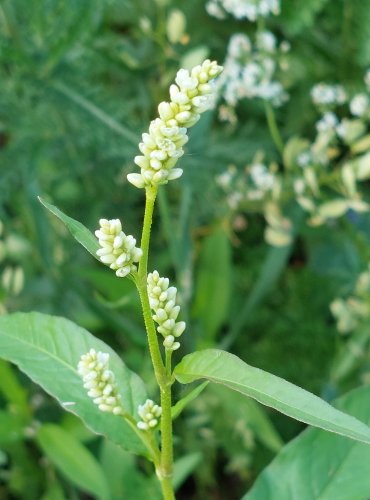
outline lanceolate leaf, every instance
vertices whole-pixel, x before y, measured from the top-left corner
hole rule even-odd
[[[36,439],[43,452],[67,479],[86,492],[92,493],[96,497],[102,500],[108,500],[110,497],[108,482],[100,465],[89,450],[69,433],[58,426],[53,424],[45,424],[38,430]]]
[[[318,429],[307,429],[301,435],[284,447],[275,459],[260,475],[251,491],[242,498],[246,500],[283,500],[290,499],[309,500],[313,499],[328,500],[362,500],[370,497],[370,447]],[[370,385],[355,390],[338,400],[336,406],[370,425]]]
[[[274,408],[283,413],[305,423],[370,444],[370,428],[355,418],[337,410],[318,397],[282,379],[247,364],[236,356],[220,350],[210,349],[185,356],[175,370],[176,379],[182,383],[189,383],[195,380],[204,378],[211,381],[222,384],[246,396],[250,396],[265,405]]]
[[[208,382],[206,381],[196,387],[190,392],[185,396],[178,401],[177,402],[172,408],[171,411],[172,419],[174,420],[179,416],[189,403],[190,403],[205,389],[208,384]]]
[[[94,235],[81,223],[70,217],[66,215],[55,206],[46,202],[39,196],[39,201],[51,212],[63,222],[70,232],[75,239],[95,258],[99,260],[95,252],[100,248],[98,242]]]
[[[38,313],[19,313],[0,317],[0,357],[14,363],[26,374],[60,402],[64,408],[80,417],[91,430],[104,435],[127,450],[136,453],[144,453],[145,449],[140,439],[122,417],[101,412],[88,396],[77,371],[77,366],[80,356],[92,348],[110,354],[110,367],[116,376],[125,409],[133,415],[138,405],[147,399],[142,380],[127,368],[118,356],[109,346],[69,320]]]
[[[199,269],[197,279],[197,293],[195,298],[194,315],[200,320],[202,331],[202,340],[208,343],[214,344],[213,339],[217,332],[224,322],[228,313],[231,293],[231,247],[227,235],[222,227],[218,227],[212,234],[205,239],[200,256]],[[213,300],[208,300],[211,295]]]

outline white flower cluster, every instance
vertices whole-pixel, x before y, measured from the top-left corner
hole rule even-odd
[[[313,102],[316,106],[325,108],[340,105],[345,103],[347,99],[347,95],[344,89],[341,85],[331,85],[323,83],[319,83],[311,89],[311,97]]]
[[[213,100],[214,90],[210,82],[220,74],[223,69],[215,62],[207,59],[202,64],[195,67],[190,71],[183,69],[179,70],[176,77],[176,84],[170,85],[170,102],[161,102],[158,107],[159,117],[152,121],[149,128],[149,132],[142,135],[142,142],[138,145],[142,155],[136,156],[134,162],[141,168],[141,173],[129,173],[127,179],[138,188],[154,185],[165,184],[170,180],[176,179],[182,175],[182,169],[174,167],[179,159],[184,153],[183,146],[188,142],[187,129],[195,124],[199,119],[201,114],[209,108]]]
[[[118,415],[123,413],[123,408],[121,402],[121,397],[118,390],[113,372],[109,368],[109,353],[97,352],[92,348],[88,353],[82,355],[78,364],[78,373],[83,378],[84,386],[88,391],[88,396],[92,398],[94,403],[98,406],[101,411],[111,413]]]
[[[247,19],[252,22],[255,22],[258,18],[262,17],[264,18],[272,14],[277,16],[280,12],[280,0],[209,0],[206,5],[206,9],[209,14],[219,19],[225,19],[225,13],[231,14],[237,19]]]
[[[337,323],[337,328],[340,333],[348,333],[356,329],[361,322],[370,317],[370,265],[367,270],[360,274],[358,278],[352,295],[344,299],[342,298],[337,298],[330,304],[330,309]]]
[[[136,247],[136,239],[131,235],[126,235],[122,230],[122,226],[119,219],[108,220],[106,219],[99,219],[100,229],[94,232],[99,241],[101,248],[96,252],[99,257],[100,261],[107,265],[112,269],[115,270],[118,277],[125,277],[131,272],[137,270],[135,263],[138,263],[142,255],[142,250]]]
[[[148,399],[143,405],[139,405],[138,409],[138,413],[142,420],[137,423],[137,427],[142,430],[146,431],[154,428],[158,425],[160,417],[162,413],[162,408],[158,405],[156,405],[152,400]]]
[[[351,100],[349,106],[350,106],[350,110],[353,116],[360,117],[362,117],[369,113],[370,107],[370,100],[368,95],[364,93],[359,93],[361,94],[356,94]]]
[[[244,172],[239,173],[235,166],[231,165],[228,169],[216,178],[216,182],[222,187],[227,196],[226,200],[231,210],[237,210],[249,201],[251,202],[260,201],[264,202],[268,199],[274,198],[274,192],[279,190],[279,182],[273,166],[268,167],[260,161],[259,154],[253,163],[245,168]]]
[[[180,346],[179,342],[174,340],[181,336],[185,329],[186,325],[185,321],[175,322],[180,312],[180,306],[176,304],[176,299],[177,291],[176,287],[169,287],[169,282],[168,278],[160,277],[158,272],[148,273],[147,283],[150,306],[154,313],[153,318],[158,325],[157,330],[164,338],[163,344],[166,350],[171,351],[177,350]]]
[[[288,43],[284,42],[278,45],[275,35],[268,31],[263,31],[257,35],[255,47],[253,46],[249,37],[243,34],[235,34],[231,37],[224,66],[224,71],[218,82],[218,86],[223,97],[229,106],[234,107],[238,101],[244,98],[261,98],[270,102],[275,106],[279,106],[287,100],[288,96],[280,82],[276,80],[277,73],[279,69],[283,71],[287,70],[287,62],[285,54],[290,48]]]
[[[259,163],[253,164],[250,168],[250,176],[254,184],[259,191],[259,192],[264,193],[270,191],[274,186],[276,179],[275,175],[270,171],[266,165]]]
[[[340,120],[335,112],[336,108],[342,105],[347,98],[344,88],[339,85],[333,86],[319,83],[311,92],[322,113],[321,117],[316,124],[317,134],[315,140],[310,145],[307,141],[300,139],[301,143],[296,150],[295,164],[301,168],[293,182],[296,200],[310,215],[308,225],[320,225],[331,219],[341,217],[349,210],[353,210],[357,212],[365,212],[370,210],[370,205],[362,200],[362,195],[358,187],[359,182],[369,179],[370,175],[370,145],[368,131],[370,119],[370,94],[363,92],[355,95],[349,102],[349,114]],[[342,303],[337,301],[335,306],[337,311],[343,310]],[[329,193],[328,188],[332,190],[334,195],[328,198],[324,195]],[[347,152],[342,162],[343,150]],[[336,169],[332,168],[335,163]]]
[[[334,131],[338,123],[338,118],[335,113],[327,111],[322,117],[316,124],[317,131],[322,133],[323,132]]]

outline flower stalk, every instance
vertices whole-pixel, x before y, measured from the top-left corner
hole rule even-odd
[[[176,75],[176,83],[170,86],[170,102],[161,102],[158,107],[159,117],[151,122],[148,133],[144,133],[139,148],[142,154],[135,157],[135,162],[142,172],[127,174],[128,181],[138,188],[145,188],[146,199],[140,249],[136,247],[136,238],[124,233],[119,219],[100,219],[100,227],[96,232],[100,247],[96,253],[101,261],[112,269],[120,279],[129,276],[133,279],[139,293],[151,360],[160,393],[160,406],[148,399],[138,407],[139,420],[128,414],[122,405],[114,375],[108,368],[109,354],[92,351],[82,356],[78,368],[90,396],[101,411],[109,412],[124,417],[144,443],[154,464],[161,486],[164,500],[175,500],[172,482],[173,468],[172,415],[171,409],[173,377],[171,363],[172,352],[180,347],[179,339],[186,327],[185,321],[177,321],[180,310],[177,300],[177,288],[169,286],[169,278],[161,277],[156,270],[148,275],[148,259],[153,213],[159,185],[182,176],[182,170],[174,167],[184,152],[183,147],[188,140],[187,130],[199,120],[201,114],[211,106],[214,92],[212,82],[223,70],[215,61],[205,60],[202,64],[194,67],[190,72],[182,68]],[[155,429],[161,425],[161,447],[157,445]],[[161,354],[157,333],[163,337],[164,356]]]

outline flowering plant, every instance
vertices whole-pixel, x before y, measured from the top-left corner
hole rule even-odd
[[[173,464],[173,436],[172,423],[189,403],[202,392],[207,384],[198,385],[173,404],[173,386],[176,381],[186,385],[204,378],[208,382],[220,384],[237,393],[240,398],[251,398],[305,423],[370,444],[370,427],[333,407],[318,397],[276,376],[247,364],[236,356],[220,349],[206,349],[187,354],[174,368],[172,354],[181,348],[180,339],[186,328],[185,321],[179,320],[181,307],[176,288],[156,270],[148,273],[149,253],[152,220],[158,189],[181,176],[182,170],[175,167],[188,140],[187,129],[195,124],[211,102],[214,90],[212,82],[223,70],[217,63],[207,60],[190,71],[180,70],[177,74],[176,83],[170,87],[170,101],[161,103],[158,108],[159,118],[153,120],[139,147],[142,154],[134,159],[141,173],[129,173],[128,180],[135,186],[145,191],[145,210],[140,245],[134,236],[125,234],[120,219],[101,219],[94,236],[88,229],[47,202],[41,202],[64,223],[78,242],[82,244],[94,257],[113,271],[116,279],[130,279],[135,285],[140,299],[153,375],[153,383],[149,386],[159,404],[148,398],[146,385],[137,375],[129,370],[119,356],[108,345],[68,320],[37,313],[22,313],[0,317],[0,344],[2,357],[15,363],[61,403],[64,408],[76,414],[94,431],[105,436],[129,451],[144,456],[152,463],[165,500],[175,499]],[[257,190],[268,191],[272,189],[272,173],[257,162],[248,173]]]

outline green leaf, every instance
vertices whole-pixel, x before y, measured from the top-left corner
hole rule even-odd
[[[238,392],[230,391],[227,387],[217,384],[210,386],[207,392],[217,401],[219,406],[215,407],[220,416],[223,421],[239,421],[244,420],[248,427],[253,433],[256,439],[275,454],[281,449],[284,443],[271,422],[267,413],[266,409],[254,400],[250,398],[245,398],[241,399]]]
[[[253,398],[265,405],[273,408],[295,419],[320,428],[357,440],[370,444],[370,428],[354,418],[337,410],[318,397],[282,379],[257,368],[250,366],[234,355],[221,350],[209,349],[185,356],[175,370],[175,377],[181,383],[189,383],[202,378],[224,385],[242,394]]]
[[[52,213],[62,221],[68,229],[72,235],[93,257],[99,260],[95,252],[100,248],[98,242],[95,236],[81,223],[70,217],[66,215],[56,207],[48,203],[40,197],[38,197],[39,201]]]
[[[229,349],[232,344],[238,336],[252,314],[254,310],[262,301],[275,285],[284,270],[292,251],[292,243],[284,247],[270,247],[263,263],[258,277],[251,291],[243,303],[238,310],[238,314],[233,319],[230,331],[225,337],[221,339],[220,346],[224,349]]]
[[[115,352],[107,345],[82,328],[67,319],[36,313],[18,313],[0,317],[0,356],[5,359],[14,363],[35,382],[39,384],[43,389],[57,399],[64,408],[80,417],[89,428],[96,433],[104,435],[127,450],[136,453],[145,453],[145,448],[137,434],[123,418],[99,411],[97,407],[87,395],[77,371],[77,366],[80,356],[92,348],[110,354],[110,368],[115,374],[122,398],[122,403],[129,414],[134,415],[137,407],[147,398],[142,380],[127,368]]]
[[[201,452],[195,452],[182,457],[174,463],[173,480],[173,486],[176,491],[200,463],[203,458]]]
[[[52,483],[48,485],[47,489],[43,496],[42,495],[41,500],[66,500],[66,498],[64,495],[63,490],[60,484],[54,478]]]
[[[196,387],[185,396],[178,401],[177,402],[172,408],[171,411],[172,416],[172,420],[175,420],[182,412],[188,404],[192,401],[205,389],[208,384],[208,382],[206,381]]]
[[[140,499],[161,500],[162,496],[160,491],[159,482],[157,478],[154,474],[149,477],[143,473],[137,465],[135,457],[133,455],[126,452],[111,442],[106,440],[102,443],[102,447],[100,457],[100,462],[105,474],[108,479],[112,500],[133,499]]]
[[[293,169],[296,164],[296,160],[299,154],[309,149],[310,143],[307,139],[304,139],[298,136],[294,136],[289,139],[284,148],[283,159],[284,167],[289,170]]]
[[[18,441],[24,438],[24,424],[20,418],[15,415],[8,413],[4,411],[0,411],[0,445],[2,445]]]
[[[213,339],[218,330],[224,322],[228,312],[231,294],[231,249],[230,242],[225,231],[219,226],[213,233],[204,240],[199,262],[197,281],[197,294],[195,298],[194,312],[195,316],[199,318],[203,332],[202,339],[213,344]]]
[[[99,499],[109,499],[109,489],[107,480],[101,467],[89,450],[71,435],[58,426],[53,424],[45,424],[37,431],[36,440],[45,455],[70,482],[84,491],[91,493]]]
[[[15,408],[17,413],[21,414],[26,419],[31,419],[31,410],[28,405],[28,395],[25,388],[17,378],[12,365],[4,361],[0,360],[0,393],[2,393],[10,404]]]
[[[328,0],[308,0],[303,3],[298,0],[285,0],[282,3],[282,7],[281,18],[288,33],[292,35],[301,33],[306,28],[308,28],[313,25],[315,18],[324,7]]]
[[[243,500],[285,500],[291,498],[302,500],[318,499],[323,500],[362,500],[370,497],[370,477],[369,473],[370,453],[370,447],[317,429],[307,429],[299,436],[283,448],[279,454],[267,468],[260,475],[251,491],[243,497]],[[370,385],[355,390],[337,400],[336,406],[370,425]]]

